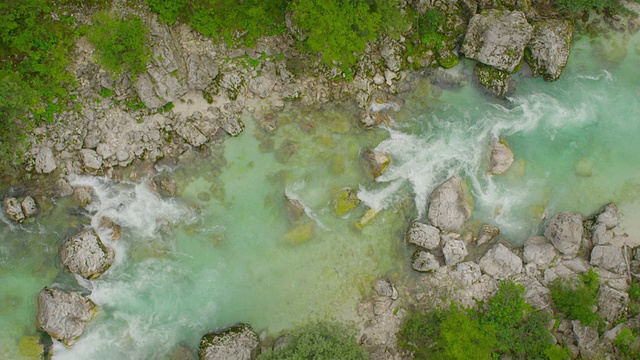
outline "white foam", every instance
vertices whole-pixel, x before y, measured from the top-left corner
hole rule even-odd
[[[305,186],[305,181],[299,181],[289,185],[285,189],[285,193],[287,197],[298,201],[304,208],[306,214],[310,218],[322,229],[326,231],[332,230],[327,226],[323,224],[318,215],[315,211],[306,205],[302,198],[299,196],[299,192],[303,190]]]

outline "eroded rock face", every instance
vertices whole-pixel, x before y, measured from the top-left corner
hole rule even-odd
[[[546,227],[544,232],[544,236],[551,241],[558,251],[565,255],[574,256],[578,253],[580,247],[583,231],[582,218],[580,214],[569,212],[562,212],[551,218]]]
[[[93,316],[95,306],[91,300],[75,292],[68,292],[52,288],[46,287],[38,293],[37,304],[37,326],[46,332],[54,338],[61,341],[68,346],[72,346],[76,340],[82,333],[87,322],[91,320]]]
[[[88,229],[83,231],[64,242],[60,249],[60,258],[63,264],[72,272],[88,279],[96,278],[106,271],[111,265],[114,259],[114,251],[103,244],[96,232],[92,229]]]
[[[516,89],[516,82],[508,72],[489,66],[482,64],[477,64],[474,69],[474,74],[478,83],[486,89],[486,92],[498,98],[503,99],[513,95]]]
[[[38,210],[38,207],[36,202],[31,196],[27,196],[22,200],[21,205],[21,207],[24,214],[27,218],[35,216]]]
[[[505,246],[501,244],[497,244],[492,248],[480,259],[479,264],[481,268],[485,273],[498,279],[504,279],[523,271],[522,261],[520,258]]]
[[[208,333],[201,339],[198,353],[201,360],[252,360],[256,358],[260,351],[260,343],[257,335],[249,325],[241,323],[219,331]]]
[[[529,50],[525,59],[529,65],[534,76],[542,76],[545,81],[554,81],[558,79],[567,63],[574,32],[574,26],[568,20],[556,19],[550,19],[537,22],[533,31],[531,40],[528,45]]]
[[[492,148],[489,161],[489,170],[491,174],[498,175],[505,173],[509,168],[513,162],[514,158],[513,152],[504,140],[499,140],[501,141],[496,141]]]
[[[430,199],[430,203],[428,207],[428,218],[432,224],[442,230],[453,231],[458,231],[464,224],[471,214],[471,206],[467,199],[462,186],[462,181],[458,176],[454,176],[441,185],[432,192]]]
[[[516,69],[523,59],[525,47],[530,40],[533,28],[527,23],[524,13],[517,11],[489,10],[475,15],[471,18],[461,51],[467,57],[510,73]]]
[[[440,243],[440,232],[437,228],[430,225],[415,221],[414,221],[407,232],[406,237],[407,242],[426,249],[432,250],[438,247]]]

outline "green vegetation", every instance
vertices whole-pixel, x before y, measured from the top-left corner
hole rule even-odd
[[[123,18],[116,15],[105,12],[98,12],[93,17],[94,24],[89,27],[85,27],[82,31],[87,33],[89,41],[93,43],[96,48],[98,55],[98,60],[101,66],[110,71],[115,75],[120,75],[126,72],[130,72],[135,76],[140,73],[145,71],[147,64],[151,58],[151,52],[146,46],[146,36],[148,30],[140,18],[133,15],[128,15]]]
[[[549,314],[532,309],[523,299],[524,288],[511,282],[502,282],[496,295],[488,300],[486,304],[479,304],[479,309],[460,308],[453,303],[449,309],[440,309],[427,312],[417,311],[407,318],[398,335],[400,347],[413,352],[416,359],[470,359],[490,359],[502,356],[513,358],[541,358],[541,354],[545,354],[549,359],[559,359],[567,352],[553,345],[551,334],[547,329],[550,319]]]
[[[261,36],[278,34],[287,30],[284,19],[288,1],[284,0],[196,0],[192,1],[182,0],[148,0],[148,4],[152,10],[158,13],[160,19],[170,24],[180,21],[189,25],[206,36],[215,39],[222,37],[229,45],[242,41],[248,46],[254,46],[257,39]]]
[[[268,351],[262,354],[257,358],[260,360],[277,360],[281,359],[294,360],[314,359],[315,360],[333,360],[337,359],[346,360],[367,360],[367,353],[357,344],[356,337],[356,330],[338,323],[321,322],[312,324],[299,328],[290,335],[290,339],[284,347],[275,351]]]
[[[566,9],[572,12],[577,12],[588,11],[594,9],[600,12],[605,11],[612,13],[618,13],[622,11],[623,7],[618,0],[557,0],[556,7],[560,9]]]
[[[593,311],[593,307],[597,304],[598,290],[600,282],[597,273],[590,269],[589,272],[582,274],[579,278],[570,280],[563,280],[559,279],[553,282],[549,287],[553,301],[559,311],[567,315],[569,319],[576,319],[581,321],[584,325],[595,326],[599,324],[600,320],[599,316]]]

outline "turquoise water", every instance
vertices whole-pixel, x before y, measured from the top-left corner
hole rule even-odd
[[[604,45],[584,38],[575,45],[569,64],[559,82],[549,83],[517,73],[518,95],[506,102],[487,98],[471,86],[441,92],[422,83],[411,94],[400,94],[405,106],[391,113],[392,121],[384,128],[366,131],[355,126],[356,109],[329,106],[317,111],[290,105],[278,118],[278,134],[265,135],[251,118],[245,118],[246,131],[237,138],[228,139],[221,148],[215,144],[211,158],[195,158],[176,169],[166,169],[178,180],[179,194],[173,199],[160,199],[142,183],[112,183],[98,178],[82,178],[76,182],[95,186],[100,199],[86,216],[71,210],[64,200],[34,223],[18,226],[0,223],[0,328],[0,359],[29,358],[19,344],[27,336],[35,336],[35,296],[42,287],[56,282],[87,291],[100,310],[72,349],[54,343],[54,359],[166,359],[180,341],[195,350],[201,336],[209,330],[240,321],[249,322],[262,336],[275,336],[280,330],[315,319],[357,320],[356,307],[362,296],[371,292],[375,277],[386,276],[398,283],[404,281],[411,252],[401,239],[410,219],[424,216],[429,192],[448,177],[457,173],[464,178],[474,198],[473,223],[498,224],[504,237],[517,244],[539,231],[544,217],[566,209],[589,214],[608,201],[618,202],[632,239],[640,239],[640,230],[633,228],[640,211],[640,152],[635,141],[640,132],[640,106],[637,101],[640,79],[635,69],[639,59],[640,37],[611,39]],[[58,268],[57,244],[80,229],[95,223],[105,214],[123,225],[123,237],[115,243],[104,233],[105,242],[117,250],[116,262],[108,272],[95,281],[78,280]],[[515,165],[501,177],[486,174],[491,140],[503,136],[515,153]],[[374,183],[364,172],[358,156],[362,147],[375,147],[392,155],[394,161],[385,174]],[[362,204],[344,216],[334,212],[336,192],[345,187],[357,188]],[[297,223],[290,222],[284,203],[285,194],[302,202],[308,215]],[[291,230],[313,229],[305,239],[292,239]],[[463,62],[452,71],[471,74],[473,63]],[[361,217],[377,213],[368,223]]]

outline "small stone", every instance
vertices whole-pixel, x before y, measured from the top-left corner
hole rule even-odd
[[[26,196],[23,200],[21,204],[21,207],[24,214],[26,218],[32,217],[37,213],[38,209],[38,207],[36,201],[30,196]]]
[[[73,190],[72,197],[72,202],[81,207],[81,208],[85,208],[92,203],[94,202],[95,192],[93,188],[89,186],[78,186]]]
[[[605,225],[607,229],[611,229],[619,225],[620,221],[620,217],[618,213],[617,206],[613,203],[605,205],[605,206],[596,219],[596,223],[599,224]]]
[[[100,218],[99,227],[101,229],[108,231],[112,240],[119,240],[121,236],[122,230],[121,226],[117,224],[114,220],[108,217],[104,216]]]
[[[389,280],[385,279],[378,279],[376,282],[375,289],[379,296],[383,296],[391,298],[392,300],[396,300],[398,297],[398,293],[395,287]]]
[[[299,221],[305,213],[305,209],[302,203],[298,200],[285,195],[285,203],[288,215],[291,222],[295,223]]]

